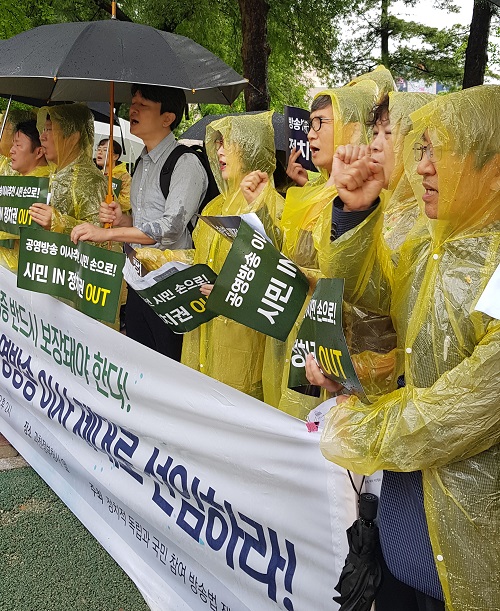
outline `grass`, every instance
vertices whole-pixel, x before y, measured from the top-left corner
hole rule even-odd
[[[110,556],[37,474],[30,467],[0,472],[0,611],[147,611],[148,607],[134,584]]]

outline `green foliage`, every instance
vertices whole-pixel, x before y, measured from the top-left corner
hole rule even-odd
[[[395,76],[410,80],[423,80],[429,83],[436,81],[441,83],[451,90],[459,88],[462,82],[469,27],[456,25],[445,29],[439,29],[399,18],[391,14],[391,0],[357,0],[353,7],[349,25],[355,35],[341,44],[335,55],[335,69],[333,73],[333,80],[336,85],[347,82],[357,74],[369,71],[381,62],[380,56],[381,36],[385,30],[389,39],[389,54],[387,66]],[[445,0],[434,0],[436,8],[446,9],[450,12],[458,12],[459,7]],[[490,75],[494,76],[493,67],[497,62],[499,51],[490,44]],[[407,6],[417,6],[417,0],[403,0]],[[382,13],[383,4],[387,9],[387,19],[383,22]]]

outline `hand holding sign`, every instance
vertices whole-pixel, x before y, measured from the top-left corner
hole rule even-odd
[[[337,392],[342,389],[342,385],[326,377],[317,363],[312,353],[309,353],[306,358],[305,371],[307,379],[312,385],[321,387],[326,389],[328,392],[333,393]]]
[[[44,229],[49,230],[51,229],[51,224],[53,211],[52,207],[46,204],[40,203],[34,203],[29,209],[32,219],[39,225]]]
[[[298,158],[303,154],[300,148],[296,149],[294,148],[290,155],[286,169],[286,173],[297,185],[301,187],[305,185],[308,181],[308,175],[307,170],[303,167],[301,163],[297,162]]]

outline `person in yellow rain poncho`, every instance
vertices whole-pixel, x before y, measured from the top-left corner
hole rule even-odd
[[[55,165],[55,172],[52,176],[50,187],[51,194],[50,205],[39,203],[33,204],[30,209],[32,219],[45,229],[69,234],[74,226],[82,222],[99,223],[99,208],[106,195],[107,185],[104,176],[96,167],[92,159],[94,131],[93,115],[84,104],[65,104],[51,107],[43,107],[38,111],[37,123],[41,141],[47,161]]]
[[[45,158],[43,149],[41,145],[35,119],[19,123],[15,128],[12,146],[10,152],[11,166],[14,172],[22,176],[48,177],[50,170]],[[2,237],[10,237],[13,241],[7,246],[0,246],[0,265],[8,268],[14,271],[17,269],[18,257],[19,236],[4,236]]]
[[[338,259],[336,274],[346,279],[346,291],[352,300],[374,304],[382,311],[390,308],[404,358],[405,386],[366,406],[353,397],[340,396],[327,416],[321,442],[322,454],[337,464],[364,475],[384,468],[379,516],[382,550],[388,567],[403,588],[418,598],[426,597],[432,609],[452,611],[488,611],[500,607],[500,553],[497,543],[500,530],[500,319],[498,308],[476,307],[500,263],[500,114],[494,111],[500,104],[500,86],[482,86],[440,97],[411,115],[414,130],[405,143],[405,167],[412,180],[416,162],[420,183],[414,187],[421,196],[426,216],[417,222],[401,248],[398,265],[393,270],[385,264],[383,232],[375,233],[373,226],[361,225],[341,244],[344,256]],[[341,199],[360,209],[371,205],[383,183],[379,166],[365,157],[351,164],[339,165],[335,173]],[[309,361],[308,378],[314,383],[325,383],[319,368]],[[377,604],[377,609],[402,609],[395,601],[394,606]],[[494,290],[489,305],[499,303]],[[380,206],[372,214],[382,217]]]
[[[16,126],[20,123],[31,120],[36,118],[36,112],[29,110],[9,109],[6,119],[2,135],[0,139],[0,175],[5,176],[10,175],[14,175],[17,173],[11,166],[10,152],[13,142],[14,135],[16,131]],[[0,125],[2,124],[5,116],[4,112],[0,117]]]
[[[436,96],[422,93],[390,92],[372,111],[369,122],[374,133],[370,145],[371,157],[383,166],[384,180],[381,206],[384,211],[383,234],[388,244],[392,245],[393,256],[397,257],[398,248],[413,225],[419,212],[417,200],[403,168],[403,145],[405,137],[411,129],[410,113],[432,100]],[[397,356],[395,332],[390,317],[373,312],[370,308],[362,308],[344,301],[344,330],[356,370],[367,395],[373,396],[396,388],[399,373],[396,363]],[[332,219],[322,215],[313,234],[317,248],[320,270],[325,277],[332,277],[336,256],[344,256],[339,249],[337,239],[351,228],[347,220],[356,216],[339,210],[339,203],[335,200],[334,221],[336,225],[336,237],[333,241],[330,236]],[[365,222],[370,223],[376,222],[377,217],[369,215]],[[389,215],[391,220],[390,228],[385,221]],[[361,223],[362,219],[357,214],[356,223]]]
[[[130,196],[131,181],[132,181],[131,175],[128,173],[126,163],[118,163],[122,153],[122,147],[117,141],[113,140],[112,177],[121,180],[121,185],[117,200],[123,212],[130,213],[131,209]],[[95,161],[97,166],[102,170],[105,176],[107,176],[108,166],[108,159],[107,159],[109,139],[104,139],[99,142],[97,149]]]
[[[271,111],[252,115],[225,117],[209,124],[206,131],[206,149],[212,170],[221,194],[210,202],[203,210],[203,215],[237,215],[255,212],[263,223],[267,233],[279,249],[281,240],[277,227],[281,217],[284,201],[274,188],[272,177],[275,166],[275,150]],[[183,363],[262,401],[262,371],[265,339],[264,335],[222,316],[221,315],[184,336],[182,358]],[[141,250],[137,255],[150,269],[159,266],[167,260],[176,260],[208,264],[215,272],[219,273],[230,249],[230,242],[217,233],[203,221],[198,221],[193,233],[194,251],[159,251],[147,248]]]
[[[366,124],[369,114],[381,94],[375,81],[365,80],[361,84],[321,92],[314,98],[310,115],[311,128],[308,135],[313,162],[320,171],[320,176],[302,187],[288,188],[282,220],[283,240],[282,252],[302,268],[311,285],[310,295],[320,275],[317,250],[313,240],[313,230],[323,215],[332,218],[332,202],[336,194],[336,189],[330,176],[335,147],[341,144],[366,144],[368,140]],[[264,370],[264,401],[292,415],[303,419],[318,404],[319,399],[288,389],[289,363],[290,355],[308,303],[307,299],[288,340],[283,342],[267,337]]]

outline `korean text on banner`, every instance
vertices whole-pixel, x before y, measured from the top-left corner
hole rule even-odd
[[[319,433],[308,433],[304,423],[146,348],[47,295],[16,289],[14,275],[0,268],[0,421],[3,432],[133,579],[152,609],[243,611],[334,609],[333,588],[343,567],[347,546],[345,531],[355,517],[355,496],[345,471],[324,459],[318,449]]]

